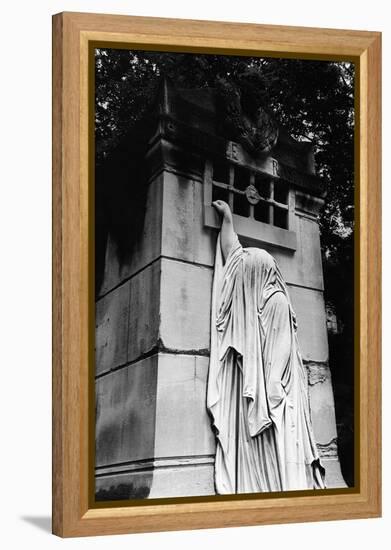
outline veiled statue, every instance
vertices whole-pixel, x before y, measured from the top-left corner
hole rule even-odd
[[[307,376],[298,345],[296,317],[289,296],[287,288],[275,259],[267,251],[257,248],[242,248],[234,229],[232,215],[228,203],[216,200],[213,204],[221,216],[222,223],[217,242],[212,299],[210,362],[207,395],[207,406],[216,436],[215,485],[217,494],[249,493],[324,488],[324,469],[320,462],[311,424]]]

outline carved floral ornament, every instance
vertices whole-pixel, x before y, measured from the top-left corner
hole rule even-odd
[[[269,153],[276,144],[278,139],[279,132],[278,125],[270,113],[259,103],[255,109],[249,109],[243,100],[243,95],[240,87],[224,79],[219,80],[218,95],[221,100],[222,117],[224,121],[224,124],[234,139],[238,141],[248,152],[254,155]]]

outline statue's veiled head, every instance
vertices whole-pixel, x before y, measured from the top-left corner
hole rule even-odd
[[[276,292],[282,292],[286,297],[294,316],[287,288],[278,265],[273,256],[263,249],[257,248],[246,248],[243,260],[243,280],[244,284],[249,286],[254,295],[258,308],[261,310],[269,298]]]

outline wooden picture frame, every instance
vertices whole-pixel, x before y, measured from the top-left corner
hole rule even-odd
[[[376,32],[291,27],[74,13],[61,13],[53,17],[53,533],[63,537],[238,526],[310,521],[378,517],[381,513],[381,422],[380,418],[381,306],[381,122],[381,34]],[[125,44],[141,49],[175,48],[180,51],[229,52],[297,57],[328,58],[336,55],[355,61],[358,77],[356,150],[357,212],[356,281],[360,290],[356,297],[359,361],[359,391],[356,411],[360,427],[358,448],[359,484],[353,490],[325,492],[321,494],[272,496],[247,499],[236,496],[230,499],[180,500],[165,503],[145,502],[140,506],[92,506],[89,485],[91,462],[89,407],[93,390],[89,381],[90,350],[89,329],[92,316],[91,295],[92,284],[89,263],[91,256],[91,165],[89,161],[91,131],[88,114],[89,96],[89,44],[98,41]]]

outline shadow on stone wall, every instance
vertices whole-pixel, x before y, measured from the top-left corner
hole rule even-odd
[[[342,473],[347,485],[350,487],[354,486],[355,479],[354,464],[354,356],[354,348],[352,340],[348,335],[343,332],[340,334],[328,334],[329,344],[330,358],[329,362],[332,375],[338,440],[338,451]]]
[[[149,495],[151,483],[145,486],[136,486],[132,483],[123,483],[118,485],[112,485],[107,489],[100,488],[96,493],[96,501],[128,500],[131,499],[140,499],[147,498]]]
[[[105,267],[105,256],[107,240],[109,234],[117,246],[118,258],[120,265],[131,257],[133,248],[142,231],[146,208],[147,186],[146,181],[145,166],[142,153],[130,149],[125,143],[121,146],[102,164],[97,164],[95,174],[95,293],[98,297],[103,280]]]

